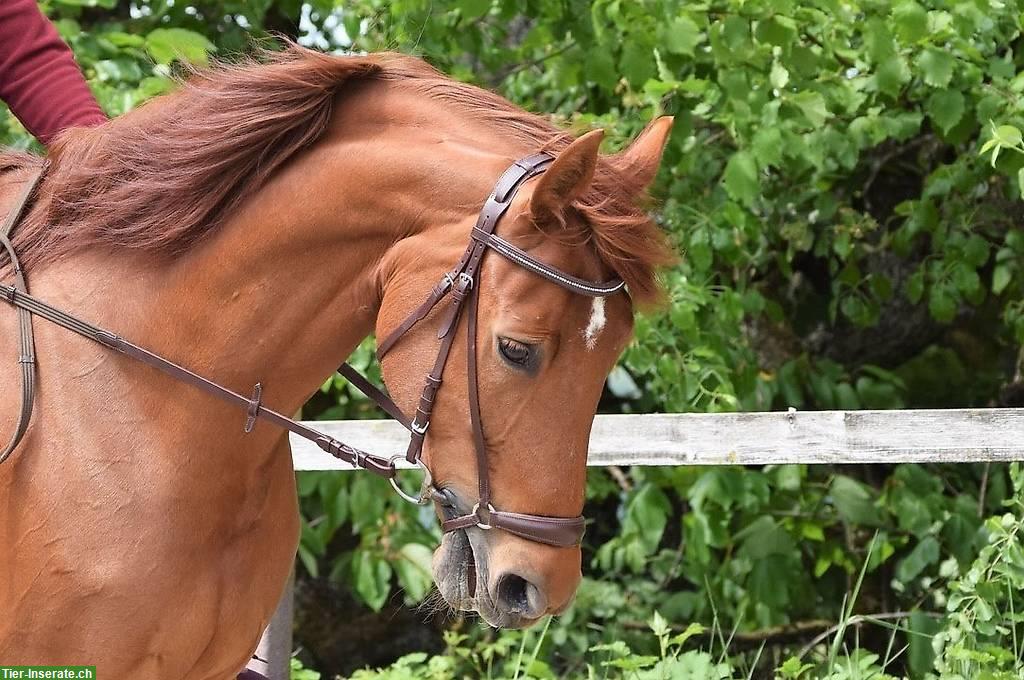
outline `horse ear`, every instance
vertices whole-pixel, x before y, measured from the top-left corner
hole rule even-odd
[[[565,209],[588,188],[593,179],[598,159],[598,150],[603,137],[603,130],[595,130],[585,134],[574,141],[558,155],[551,165],[542,175],[530,198],[530,209],[535,219],[542,220]]]
[[[673,116],[662,116],[652,121],[629,147],[616,156],[616,165],[635,178],[640,187],[647,189],[655,178],[667,140],[672,128],[674,120]]]

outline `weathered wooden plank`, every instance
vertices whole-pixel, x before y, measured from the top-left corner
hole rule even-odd
[[[840,411],[699,414],[603,415],[596,417],[590,443],[589,465],[711,465],[728,464],[950,462],[998,461],[1024,460],[1024,409],[953,409],[949,410]],[[394,421],[327,421],[310,424],[351,445],[382,455],[404,454],[407,443],[406,431]],[[351,469],[302,439],[291,439],[296,470],[338,470]]]
[[[819,463],[971,462],[1024,460],[1024,409],[956,409],[952,410],[840,411],[705,414],[600,415],[595,420],[590,443],[589,465],[685,465]],[[309,424],[351,445],[380,455],[404,455],[408,440],[406,431],[395,421],[323,421]],[[353,468],[329,457],[308,441],[292,437],[294,466],[298,470],[348,470]],[[277,615],[267,637],[286,626],[290,634],[290,616],[278,622]]]

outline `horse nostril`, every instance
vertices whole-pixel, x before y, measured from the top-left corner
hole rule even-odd
[[[506,573],[498,579],[496,590],[496,603],[503,612],[510,614],[517,614],[526,618],[532,619],[540,617],[546,612],[547,604],[546,599],[537,586],[519,575],[514,573]]]

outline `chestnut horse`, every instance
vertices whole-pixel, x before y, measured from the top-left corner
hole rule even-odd
[[[264,403],[282,413],[295,412],[366,335],[393,330],[462,254],[478,211],[499,174],[515,159],[542,149],[557,157],[548,172],[524,185],[497,232],[543,261],[586,280],[624,279],[630,292],[598,301],[571,293],[497,256],[484,259],[477,340],[480,399],[495,504],[507,510],[569,518],[582,510],[589,431],[605,378],[631,336],[633,306],[657,298],[656,269],[671,258],[665,239],[644,211],[644,191],[655,175],[672,120],[659,118],[627,149],[617,155],[598,155],[599,131],[576,139],[491,93],[449,80],[418,59],[394,54],[337,57],[293,47],[275,56],[193,74],[182,88],[98,128],[68,131],[49,152],[50,168],[32,206],[13,238],[34,295],[240,392],[262,381]],[[130,359],[36,318],[39,390],[34,418],[25,440],[0,470],[0,662],[27,664],[96,664],[100,678],[219,680],[234,677],[249,658],[283,590],[298,541],[298,512],[288,438],[266,422],[243,434],[244,413]],[[476,611],[494,626],[526,626],[569,605],[581,576],[581,550],[542,545],[502,532],[471,528],[446,535],[434,558],[434,580],[451,607]],[[423,455],[437,483],[471,506],[476,493],[476,468],[468,414],[465,360],[449,362]],[[384,361],[385,380],[398,404],[410,413],[438,344],[434,314],[406,335]],[[19,409],[15,311],[0,304],[0,441],[12,433]],[[0,218],[41,159],[11,152],[0,157]],[[466,356],[465,319],[452,356]],[[511,574],[519,589],[496,587]],[[10,263],[0,259],[0,275],[9,281]]]

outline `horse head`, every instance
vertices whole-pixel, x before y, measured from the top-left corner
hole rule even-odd
[[[585,288],[567,287],[524,266],[517,258],[490,254],[471,283],[479,311],[476,322],[464,322],[442,374],[443,385],[431,391],[425,407],[430,414],[423,459],[433,476],[440,518],[469,517],[470,524],[446,533],[434,559],[434,578],[444,599],[456,609],[474,610],[495,627],[522,627],[567,608],[582,576],[579,540],[554,540],[495,529],[495,509],[560,522],[579,516],[583,508],[588,440],[604,381],[631,337],[634,307],[630,292],[593,295]],[[602,131],[592,131],[551,151],[551,166],[523,184],[494,232],[535,261],[577,280],[597,282],[623,277],[641,302],[649,302],[656,286],[643,265],[664,256],[661,242],[645,214],[636,210],[657,169],[672,119],[662,118],[654,122],[627,151],[609,158],[598,154]],[[444,307],[399,337],[394,332],[409,312],[409,306],[441,273],[423,267],[425,251],[446,251],[442,261],[454,261],[480,220],[475,215],[430,227],[392,250],[387,260],[377,332],[389,345],[383,364],[386,382],[409,413],[417,404],[418,388],[436,360]],[[481,494],[489,495],[482,509]]]

